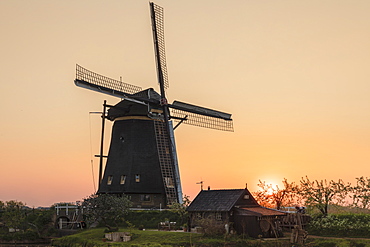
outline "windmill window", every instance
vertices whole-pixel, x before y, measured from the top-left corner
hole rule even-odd
[[[107,185],[111,185],[112,184],[113,176],[111,175],[109,175],[107,181]]]
[[[127,175],[121,175],[120,184],[125,184],[126,176]]]
[[[140,198],[141,202],[142,201],[148,202],[151,201],[151,196],[149,195],[141,195]]]
[[[140,182],[140,176],[141,175],[137,174],[135,176],[135,182]]]
[[[170,177],[165,177],[165,182],[167,187],[170,188],[174,188],[174,186],[173,179]]]

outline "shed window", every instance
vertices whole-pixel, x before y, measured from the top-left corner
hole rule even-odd
[[[221,221],[222,219],[222,214],[220,212],[216,212],[215,217],[216,220]]]
[[[109,175],[107,181],[107,185],[111,185],[112,184],[113,176],[111,175]]]

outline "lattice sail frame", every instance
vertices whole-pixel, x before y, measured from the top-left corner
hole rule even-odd
[[[175,165],[172,151],[169,145],[173,145],[169,140],[170,136],[167,132],[167,128],[164,122],[160,121],[153,121],[156,135],[156,140],[161,173],[166,195],[167,205],[172,205],[179,202],[177,187],[182,185],[176,185],[177,182],[175,170]]]
[[[77,64],[76,65],[76,85],[92,90],[108,94],[113,96],[120,97],[124,96],[130,98],[135,94],[142,92],[142,88],[107,77],[88,70]],[[230,119],[208,116],[201,113],[192,112],[185,108],[183,103],[179,105],[174,102],[176,106],[181,106],[183,110],[179,109],[175,109],[170,106],[171,117],[174,117],[175,122],[178,122],[185,118],[183,123],[191,125],[225,131],[233,131],[233,121]],[[221,114],[220,116],[227,117],[232,115],[200,107],[191,105],[193,107],[188,109],[192,109],[204,111],[204,113],[210,113],[214,115]]]
[[[171,108],[171,116],[176,118],[174,119],[175,122],[179,122],[182,120],[176,119],[178,118],[185,119],[182,123],[200,127],[203,127],[217,130],[228,131],[233,132],[233,121],[231,120],[226,120],[209,116],[206,116],[181,110]]]
[[[125,93],[132,94],[142,91],[142,88],[138,86],[133,85],[104,76],[88,70],[77,64],[76,65],[76,81],[79,82],[83,82],[86,84],[91,84],[92,87],[98,88],[100,87],[108,89],[113,91]]]
[[[151,14],[155,16],[154,17],[155,25],[153,25],[153,28],[156,34],[153,34],[157,37],[154,37],[156,44],[155,46],[157,50],[156,54],[159,58],[158,71],[162,72],[163,85],[166,90],[169,86],[167,67],[165,51],[164,29],[164,8],[151,2],[150,4],[154,7],[153,8],[154,13]]]

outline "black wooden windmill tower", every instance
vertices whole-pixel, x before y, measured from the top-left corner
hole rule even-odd
[[[123,100],[113,106],[104,103],[103,120],[108,119],[114,122],[112,129],[110,146],[103,177],[102,173],[102,161],[103,155],[101,150],[100,159],[99,188],[97,193],[122,194],[128,195],[131,199],[134,207],[149,208],[164,208],[176,202],[182,202],[182,194],[173,130],[181,123],[220,130],[229,131],[233,130],[231,115],[218,111],[177,101],[169,104],[166,98],[165,91],[168,85],[164,40],[163,8],[151,2],[150,7],[158,80],[160,88],[160,95],[151,88],[144,90],[138,87],[94,73],[76,64],[76,75],[75,84],[81,87],[118,97]],[[173,128],[172,120],[178,123]],[[105,107],[110,108],[105,115]]]

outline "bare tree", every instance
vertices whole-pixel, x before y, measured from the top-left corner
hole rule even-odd
[[[298,192],[303,198],[307,206],[311,206],[318,209],[325,217],[328,213],[328,208],[329,204],[333,204],[335,202],[342,201],[346,197],[350,190],[350,184],[345,184],[340,178],[337,183],[333,180],[328,181],[326,180],[316,180],[312,181],[306,176],[300,180],[300,186]]]
[[[370,178],[365,177],[361,176],[362,177],[356,178],[356,185],[352,187],[352,198],[353,200],[352,205],[359,208],[368,209],[370,208]]]
[[[260,189],[256,192],[252,193],[255,198],[261,206],[272,208],[281,209],[282,207],[291,205],[297,201],[297,187],[294,182],[289,182],[285,177],[283,183],[284,188],[281,190],[277,184],[275,187],[271,184],[268,184],[264,181],[259,180],[259,184],[257,184]]]

